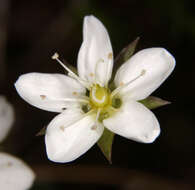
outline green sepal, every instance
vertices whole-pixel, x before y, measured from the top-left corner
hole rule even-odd
[[[126,47],[122,49],[122,50],[117,56],[115,59],[114,64],[114,69],[112,74],[112,78],[111,81],[112,81],[109,85],[109,89],[113,90],[115,88],[113,80],[116,73],[117,69],[133,55],[136,48],[137,44],[139,40],[139,37],[138,37]],[[114,138],[114,133],[105,128],[103,134],[97,144],[99,144],[98,145],[102,152],[109,162],[111,165],[112,161],[111,159],[112,151],[112,146]]]
[[[114,61],[114,66],[112,74],[111,83],[110,82],[109,87],[112,91],[115,87],[114,82],[114,77],[116,73],[116,72],[120,66],[130,58],[134,53],[137,45],[140,38],[138,36],[136,39],[127,46],[120,51],[120,52],[116,57]]]
[[[153,109],[164,106],[171,103],[172,102],[167,101],[157,97],[151,96],[149,96],[149,97],[143,100],[139,101],[141,103],[149,109]]]
[[[104,128],[104,131],[101,137],[97,143],[102,152],[106,158],[109,162],[111,165],[112,161],[111,159],[112,151],[112,146],[114,138],[114,136],[115,134],[107,129],[108,128]]]
[[[122,64],[128,60],[134,53],[137,45],[140,38],[138,37],[126,47],[122,49],[120,53],[119,53],[115,59],[114,66],[117,67],[122,65],[120,64]]]
[[[47,127],[46,126],[42,128],[36,135],[37,136],[42,136],[46,134],[46,129]]]

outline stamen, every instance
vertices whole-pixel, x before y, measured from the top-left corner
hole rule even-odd
[[[74,124],[77,124],[75,123],[79,122],[84,118],[88,116],[93,114],[95,111],[96,110],[92,110],[87,113],[83,114],[81,114],[83,115],[76,120],[74,120],[67,125],[66,126],[62,126],[58,127],[62,130],[65,130],[70,127]]]
[[[75,96],[79,94],[76,92],[71,93]]]
[[[94,77],[94,74],[92,73],[90,73],[90,77]]]
[[[7,164],[8,167],[10,167],[14,164],[13,163],[9,161]]]
[[[94,124],[91,128],[91,130],[96,130],[97,128],[96,124]]]
[[[101,108],[99,108],[97,112],[96,118],[96,122],[98,122],[98,120],[101,110]]]
[[[57,52],[52,56],[52,60],[53,58],[54,60],[59,58],[59,54]]]
[[[59,54],[57,53],[55,53],[52,57],[52,59],[57,61],[68,73],[68,75],[75,79],[83,86],[88,89],[90,88],[90,84],[86,81],[85,81],[79,77],[65,65],[59,58]]]
[[[105,67],[106,71],[105,70],[106,74],[106,83],[105,85],[100,82],[97,78],[93,79],[96,81],[94,82],[98,84],[102,87],[106,86],[105,87],[107,88],[108,87],[108,83],[110,78],[110,72],[108,71],[112,70],[110,68],[112,65],[113,58],[113,54],[111,53],[109,53],[107,57],[108,58],[108,62],[105,62],[104,59],[100,58],[96,63],[95,70],[95,76],[97,76],[98,67],[100,66],[101,68],[100,64],[102,64],[106,65],[106,69]]]
[[[141,76],[143,76],[146,72],[146,70],[144,68],[141,72]]]
[[[89,101],[85,99],[70,99],[72,98],[68,99],[66,97],[65,101],[79,102],[84,103],[89,103]]]
[[[112,59],[113,57],[113,55],[111,51],[108,55],[108,59]]]
[[[96,118],[94,126],[93,125],[91,129],[93,130],[97,129],[99,122],[98,124],[99,121],[98,120],[100,115],[101,109],[99,108],[97,112]]]
[[[110,79],[111,76],[110,75],[111,73],[110,72],[111,68],[109,67],[112,67],[113,58],[113,54],[111,52],[108,56],[108,61],[106,71],[106,89],[108,87],[108,83]]]
[[[101,87],[105,86],[95,77],[99,75],[97,73],[98,69],[98,66],[102,63],[104,63],[104,59],[100,58],[96,63],[95,68],[95,75],[94,79],[95,83],[100,85]]]
[[[145,71],[147,70],[143,69],[140,74],[141,75],[139,75],[130,81],[124,84],[123,83],[119,83],[124,85],[121,85],[117,88],[111,93],[111,98],[113,98],[116,94],[120,93],[118,92],[120,91],[131,84],[132,83],[142,76],[147,72]]]
[[[90,102],[86,99],[78,98],[67,98],[63,99],[64,101],[71,102],[77,102],[84,103],[88,103]]]
[[[56,98],[58,99],[52,98],[52,100],[62,101],[73,102],[87,103],[88,105],[89,101],[89,98],[87,97],[82,97],[80,98]]]
[[[46,95],[40,95],[40,96],[43,101],[46,97]]]
[[[64,132],[65,128],[64,126],[60,126],[60,128],[59,126],[60,130]]]

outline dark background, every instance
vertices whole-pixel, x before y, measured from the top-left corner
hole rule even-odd
[[[195,163],[195,159],[194,96],[195,55],[194,51],[195,43],[195,1],[181,0],[126,0],[122,1],[78,0],[39,1],[13,0],[0,0],[0,93],[6,95],[8,100],[14,105],[16,118],[12,131],[4,144],[4,149],[8,152],[12,153],[23,159],[33,168],[37,175],[37,179],[32,189],[36,190],[70,189],[119,189],[123,190],[130,189],[136,190],[169,189],[195,189]],[[14,87],[14,83],[21,74],[32,72],[55,73],[64,73],[63,69],[51,59],[52,54],[56,51],[71,64],[76,65],[78,51],[82,42],[82,28],[83,16],[93,14],[103,22],[109,32],[115,56],[125,46],[139,36],[140,40],[137,50],[150,47],[163,47],[170,51],[176,60],[176,68],[168,79],[153,95],[169,100],[173,104],[153,110],[161,125],[161,136],[152,144],[140,144],[116,135],[113,146],[112,165],[107,162],[96,145],[80,158],[70,164],[58,164],[50,162],[47,158],[45,150],[44,137],[35,137],[37,132],[51,121],[55,114],[40,110],[31,106],[19,97]]]

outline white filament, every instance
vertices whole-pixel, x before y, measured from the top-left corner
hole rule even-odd
[[[68,75],[75,79],[83,86],[88,89],[90,88],[90,86],[88,82],[86,81],[85,81],[79,77],[65,65],[59,58],[59,54],[57,53],[55,53],[52,57],[52,59],[56,60],[68,73]]]
[[[146,73],[146,70],[143,69],[139,75],[130,81],[121,86],[120,86],[114,90],[111,94],[111,98],[115,96],[117,94],[123,89],[131,84]]]

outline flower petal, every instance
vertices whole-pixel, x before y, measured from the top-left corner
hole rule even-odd
[[[124,88],[120,91],[121,94],[129,96],[129,98],[136,100],[140,100],[144,99],[150,95],[154,90],[158,88],[171,73],[173,70],[175,66],[175,60],[173,56],[166,50],[162,48],[148,48],[150,49],[145,49],[141,51],[140,51],[133,56],[125,63],[120,67],[116,74],[115,78],[115,82],[116,86],[120,86],[121,84],[125,84],[129,82],[130,81],[134,80],[131,84]],[[134,79],[137,77],[138,77],[135,81]],[[142,76],[139,75],[142,73]]]
[[[95,17],[93,16],[87,16],[84,18],[83,33],[83,42],[78,55],[78,71],[79,75],[82,79],[87,80],[92,83],[96,82],[102,86],[104,85],[105,86],[108,82],[111,77],[113,64],[113,53],[111,44],[109,36],[107,31],[103,24]]]
[[[2,190],[24,190],[29,189],[32,185],[35,178],[35,175],[33,171],[21,160],[13,156],[6,153],[0,152],[0,186]]]
[[[160,129],[159,124],[154,114],[148,109],[140,103],[133,101],[127,101],[129,102],[124,102],[118,112],[117,112],[112,116],[107,119],[103,120],[103,122],[104,126],[113,132],[124,137],[140,142],[146,143],[150,143],[154,141],[158,136],[160,132]]]
[[[14,121],[14,111],[12,105],[8,102],[4,96],[0,96],[0,124],[1,122],[0,127],[0,143],[5,139],[8,133],[9,132]]]
[[[50,74],[34,73],[31,73],[27,74],[21,75],[15,84],[16,89],[20,96],[26,101],[32,105],[41,109],[54,112],[62,112],[65,108],[79,104],[76,100],[80,97],[85,95],[85,88],[84,88],[75,80],[65,75],[59,74]]]
[[[104,129],[102,125],[95,126],[95,115],[85,115],[79,110],[74,109],[74,110],[67,109],[62,113],[54,118],[51,122],[47,128],[45,139],[47,154],[49,159],[55,162],[62,162],[60,163],[70,162],[74,160],[89,150],[98,140],[102,134]]]

